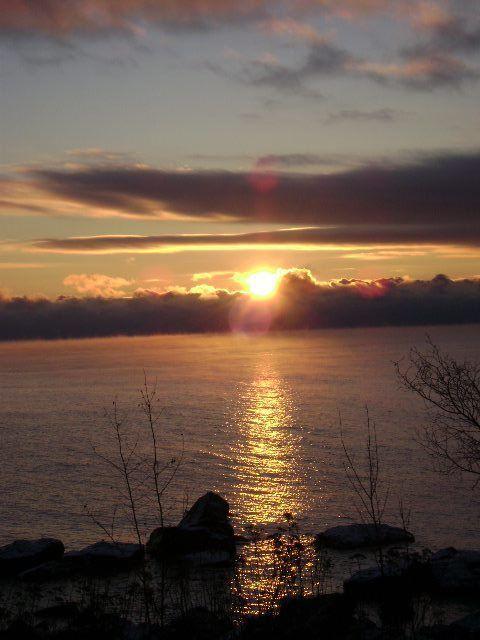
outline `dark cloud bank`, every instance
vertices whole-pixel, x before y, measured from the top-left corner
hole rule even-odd
[[[295,271],[284,276],[276,297],[266,301],[253,300],[243,294],[218,291],[216,295],[205,297],[195,294],[168,294],[142,293],[131,298],[115,299],[97,298],[93,299],[63,298],[54,301],[23,298],[0,299],[0,339],[5,340],[70,338],[121,335],[144,335],[160,333],[188,333],[314,329],[338,327],[397,326],[432,324],[473,323],[480,322],[480,279],[453,281],[445,276],[437,276],[429,281],[409,281],[398,278],[390,278],[369,282],[354,280],[343,280],[325,284],[317,282],[308,271]]]
[[[154,218],[164,211],[205,220],[219,218],[230,220],[316,225],[343,224],[472,224],[478,221],[480,206],[480,152],[431,156],[415,161],[392,165],[373,165],[331,174],[309,174],[269,173],[262,170],[245,173],[222,171],[175,172],[143,167],[88,167],[77,170],[36,170],[29,174],[36,187],[52,196],[87,206],[109,209],[120,214]]]

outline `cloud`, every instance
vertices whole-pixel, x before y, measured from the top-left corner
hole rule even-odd
[[[327,124],[334,124],[340,122],[352,121],[355,122],[371,122],[390,123],[396,121],[404,116],[405,112],[390,108],[382,108],[378,109],[369,110],[351,109],[344,109],[335,113],[331,113],[326,120]]]
[[[89,297],[105,297],[109,298],[122,297],[127,293],[122,289],[130,286],[135,282],[132,280],[128,280],[121,277],[112,277],[101,274],[72,274],[63,279],[63,284],[69,287],[72,287],[79,293]]]
[[[378,82],[391,84],[398,83],[405,87],[423,91],[427,91],[441,87],[448,87],[459,88],[465,81],[478,79],[479,71],[463,60],[442,51],[435,51],[425,52],[417,50],[404,54],[404,59],[399,62],[388,63],[368,62],[359,62],[356,66],[357,72]]]
[[[41,35],[57,38],[66,38],[72,35],[94,35],[116,33],[141,36],[143,32],[143,25],[149,24],[168,29],[200,29],[226,23],[264,18],[269,2],[262,0],[243,0],[240,4],[235,0],[157,0],[71,0],[42,0],[42,2],[32,2],[28,0],[0,0],[0,30],[9,34],[32,35]]]
[[[464,11],[464,15],[452,13],[440,4],[420,2],[419,12],[413,16],[413,24],[427,35],[427,40],[410,49],[415,53],[419,51],[424,52],[445,50],[463,53],[474,53],[480,49],[480,17],[474,7],[472,12]]]
[[[471,54],[479,50],[480,28],[474,9],[469,11],[460,3],[462,10],[456,14],[445,8],[445,2],[419,0],[242,0],[98,0],[43,0],[37,3],[30,0],[0,0],[0,33],[9,43],[14,39],[24,62],[37,66],[57,65],[80,56],[110,65],[138,64],[135,56],[123,49],[112,56],[99,55],[89,46],[81,47],[80,39],[104,38],[113,34],[126,36],[131,47],[138,51],[150,51],[145,43],[149,27],[183,32],[187,30],[206,31],[223,26],[241,26],[252,22],[271,34],[287,38],[309,49],[303,61],[295,65],[282,64],[272,56],[245,63],[239,71],[230,71],[210,61],[206,65],[217,73],[230,76],[249,84],[268,87],[317,99],[322,95],[308,85],[308,80],[332,76],[345,76],[367,78],[380,83],[398,84],[412,89],[423,90],[447,86],[455,87],[478,77],[478,70],[454,54]],[[367,16],[374,17],[380,14],[392,20],[401,20],[412,27],[418,39],[414,45],[396,52],[396,59],[391,61],[365,59],[334,43],[331,38],[319,34],[308,20],[333,17],[352,21]],[[44,51],[45,38],[49,47]]]
[[[413,3],[406,0],[241,0],[145,0],[57,0],[42,0],[38,2],[30,0],[0,0],[0,31],[6,34],[39,35],[65,39],[73,35],[89,36],[102,34],[117,33],[141,37],[145,25],[152,25],[166,29],[204,29],[226,24],[243,23],[247,21],[264,21],[273,17],[276,12],[298,15],[314,12],[322,14],[331,13],[345,18],[393,10],[398,14],[398,9]]]
[[[195,295],[201,298],[216,298],[220,294],[231,294],[233,293],[225,289],[218,289],[212,285],[203,283],[189,288],[181,286],[170,286],[159,292],[155,292],[161,295],[170,293],[184,295]],[[150,292],[142,290],[137,290],[136,294],[145,295],[152,293]]]
[[[231,277],[236,273],[233,271],[210,271],[208,272],[201,272],[192,274],[192,281],[197,282],[203,280],[211,280],[219,278]]]
[[[213,68],[220,74],[230,76],[246,84],[255,86],[272,88],[284,92],[299,94],[319,99],[323,96],[316,90],[308,86],[306,82],[313,78],[320,77],[342,75],[350,72],[357,63],[356,57],[345,49],[337,45],[328,38],[320,38],[311,42],[306,58],[296,65],[286,65],[275,59],[256,59],[244,63],[238,71],[231,71],[220,68]]]
[[[330,327],[394,326],[480,322],[480,279],[452,280],[442,275],[426,281],[413,281],[406,278],[386,278],[370,281],[351,279],[342,279],[325,283],[319,282],[307,269],[291,269],[284,274],[275,297],[266,301],[252,299],[246,294],[216,290],[209,285],[198,287],[198,291],[157,293],[142,291],[129,298],[60,298],[56,300],[0,297],[0,340],[124,335],[143,335],[159,333],[188,333],[314,329]]]
[[[344,153],[327,153],[323,154],[313,153],[287,153],[265,154],[260,156],[249,154],[201,154],[198,153],[188,156],[189,160],[202,162],[211,165],[214,163],[224,163],[239,162],[246,163],[253,166],[253,171],[264,170],[276,170],[303,169],[309,167],[314,167],[343,168],[362,165],[362,160],[361,156]]]
[[[23,247],[30,252],[43,252],[57,254],[91,254],[168,253],[187,251],[261,250],[266,249],[301,250],[329,249],[338,250],[357,246],[367,248],[372,245],[397,245],[432,246],[451,245],[455,246],[480,247],[480,226],[448,225],[424,226],[422,225],[375,225],[366,226],[346,225],[334,227],[283,229],[279,230],[229,234],[178,234],[150,236],[95,236],[37,240]]]
[[[45,268],[50,265],[47,265],[42,263],[24,262],[0,262],[0,270],[7,270],[30,269],[38,269]]]
[[[327,167],[341,166],[342,167],[355,165],[359,162],[354,157],[343,154],[326,154],[304,153],[291,153],[289,154],[271,154],[262,156],[256,160],[255,167],[255,171],[267,170],[288,170],[294,168],[303,168],[318,167],[322,166]]]
[[[269,20],[264,22],[261,26],[263,30],[269,34],[286,37],[292,39],[310,43],[319,41],[321,38],[315,29],[311,25],[300,22],[290,17],[276,18],[274,17]]]
[[[328,174],[278,173],[260,167],[254,172],[206,171],[170,171],[138,166],[90,166],[68,170],[33,170],[14,181],[7,180],[2,193],[3,207],[4,212],[30,212],[36,208],[45,214],[116,216],[148,218],[181,217],[207,221],[215,220],[281,224],[290,226],[353,225],[359,226],[384,225],[427,225],[432,227],[431,234],[437,225],[464,225],[463,236],[468,236],[467,227],[478,224],[478,212],[480,204],[480,152],[433,155],[394,164],[372,164]],[[191,243],[200,242],[192,238]]]
[[[468,81],[478,79],[479,70],[461,58],[457,57],[446,47],[431,47],[417,46],[400,51],[392,61],[366,59],[355,54],[325,38],[311,42],[308,52],[302,61],[293,65],[283,64],[276,60],[252,60],[243,64],[239,71],[231,71],[216,67],[214,71],[234,78],[247,84],[272,88],[280,91],[299,94],[309,97],[322,97],[319,93],[307,83],[318,78],[343,76],[352,78],[369,79],[383,85],[400,85],[405,88],[423,91],[444,87],[457,87]]]

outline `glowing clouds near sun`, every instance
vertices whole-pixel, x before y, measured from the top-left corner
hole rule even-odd
[[[281,268],[274,271],[264,269],[244,274],[239,274],[236,279],[246,288],[246,295],[239,296],[230,310],[229,319],[231,330],[236,333],[261,334],[267,333],[271,327],[273,320],[277,316],[281,300],[276,294],[285,273]]]

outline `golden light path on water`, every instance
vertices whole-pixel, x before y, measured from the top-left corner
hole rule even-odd
[[[295,422],[295,406],[293,397],[287,383],[279,375],[270,354],[262,354],[262,358],[254,367],[252,379],[240,390],[238,404],[231,427],[236,429],[238,435],[232,448],[231,459],[235,481],[232,504],[235,518],[238,524],[250,524],[264,529],[266,533],[275,531],[278,525],[285,525],[285,513],[300,514],[306,505],[306,484],[299,465],[301,441],[301,432]],[[244,546],[235,584],[244,613],[254,614],[268,611],[279,586],[279,570],[272,540],[263,538],[260,542]]]
[[[232,453],[232,459],[236,481],[234,504],[235,515],[240,522],[266,526],[282,522],[283,516],[287,511],[296,514],[301,510],[304,487],[298,468],[297,455],[301,439],[299,432],[294,431],[294,407],[292,397],[287,385],[279,376],[269,358],[255,365],[253,378],[240,393],[239,406],[234,419],[238,435]]]

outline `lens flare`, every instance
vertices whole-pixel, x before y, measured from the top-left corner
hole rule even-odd
[[[261,298],[269,297],[274,294],[278,285],[279,277],[277,273],[268,271],[261,271],[250,274],[245,281],[248,287],[250,294],[256,297]]]

